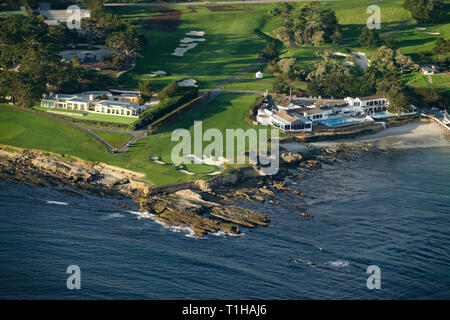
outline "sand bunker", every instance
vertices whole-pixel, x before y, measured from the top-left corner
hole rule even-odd
[[[172,54],[173,56],[177,56],[182,57],[188,51],[196,47],[199,42],[205,41],[205,39],[203,38],[194,38],[186,37],[182,39],[181,39],[179,45]],[[205,32],[201,31],[190,31],[186,33],[186,35],[191,36],[204,36]]]
[[[338,56],[346,57],[347,58],[351,56],[348,54],[343,53],[339,52],[334,52],[331,54]],[[354,66],[354,62],[352,61],[347,60],[347,61],[342,62],[343,65],[348,66]]]
[[[188,175],[192,175],[196,174],[183,169],[177,171],[179,171],[180,172]]]
[[[205,32],[201,31],[190,31],[186,33],[186,35],[191,36],[199,36],[201,37],[205,35]]]
[[[185,53],[191,49],[197,46],[197,43],[191,43],[187,44],[180,44],[180,47],[176,48],[174,52],[171,54],[174,56],[184,56]]]
[[[189,43],[199,41],[199,42],[204,41],[206,40],[203,38],[189,38],[187,37],[180,40],[181,43]]]
[[[425,34],[434,35],[440,35],[440,32],[425,32],[426,28],[424,27],[416,27],[415,30],[424,31]]]
[[[352,55],[353,53],[356,57],[355,62],[363,69],[364,69],[368,68],[369,64],[370,61],[367,58],[364,53],[360,52],[352,51]]]
[[[334,52],[331,54],[338,56],[348,57],[349,55],[344,53],[338,52]]]
[[[204,164],[208,165],[215,166],[219,169],[217,170],[223,170],[222,164],[228,161],[226,158],[222,157],[216,158],[218,159],[211,157],[207,157],[203,156],[202,159],[199,158],[194,155],[190,154],[186,155],[185,154],[185,158],[189,160],[194,162],[196,164]]]
[[[181,87],[197,87],[196,80],[192,79],[185,79],[185,80],[178,82],[178,86]]]
[[[146,77],[155,77],[159,75],[166,75],[166,72],[161,70],[157,71],[152,71],[152,72],[148,74],[144,74],[141,76]]]
[[[158,164],[165,164],[165,162],[158,160],[160,158],[153,156],[152,157],[151,155],[150,160]]]

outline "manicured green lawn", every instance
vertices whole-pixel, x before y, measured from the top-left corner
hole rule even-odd
[[[224,88],[225,90],[229,90],[260,91],[264,91],[268,90],[270,91],[272,90],[273,82],[274,79],[270,80],[258,79],[259,80],[241,81],[235,82],[225,85]]]
[[[121,148],[127,141],[131,139],[131,135],[122,133],[99,130],[93,129],[91,131],[93,132],[105,140],[117,149]]]
[[[189,164],[185,166],[188,171],[196,173],[195,175],[188,175],[178,171],[172,164],[171,157],[172,148],[179,142],[171,140],[172,131],[179,128],[185,128],[189,130],[193,140],[193,124],[195,120],[203,120],[203,132],[209,128],[216,128],[225,133],[225,129],[232,129],[241,128],[245,130],[254,127],[246,121],[249,106],[254,102],[256,95],[223,94],[208,104],[201,105],[176,118],[168,125],[160,129],[158,134],[149,136],[138,141],[130,147],[127,152],[119,154],[111,154],[98,142],[92,137],[68,124],[27,113],[13,107],[1,105],[0,110],[0,144],[7,144],[24,148],[31,148],[72,155],[91,161],[99,161],[146,174],[145,181],[156,185],[161,185],[199,179],[209,179],[205,174],[218,170],[215,166],[196,164]],[[158,156],[165,164],[159,164],[149,160],[151,156]],[[113,141],[118,138],[109,136],[106,140]],[[97,132],[105,137],[105,132]],[[210,143],[203,142],[203,147]]]
[[[36,106],[32,108],[39,110],[52,113],[55,113],[72,118],[79,119],[95,121],[109,122],[127,124],[131,124],[135,122],[138,118],[121,116],[111,115],[99,114],[90,112],[85,115],[85,112],[78,110],[72,110],[52,108],[47,108]]]
[[[240,72],[256,61],[265,43],[272,35],[272,30],[281,23],[281,18],[269,16],[268,11],[275,4],[248,4],[232,5],[236,8],[251,8],[251,11],[212,12],[204,6],[196,6],[197,12],[193,13],[184,6],[173,7],[182,11],[180,28],[173,33],[150,30],[141,25],[137,29],[146,36],[150,45],[138,60],[135,69],[122,75],[120,79],[121,83],[130,87],[135,87],[138,80],[151,79],[159,89],[173,79],[190,78],[197,79],[200,89],[212,88],[223,79]],[[342,1],[324,1],[321,6],[335,10],[342,30],[344,47],[338,48],[339,51],[348,52],[352,50],[364,52],[370,58],[375,49],[361,48],[356,42],[370,14],[366,13],[368,6],[373,4],[373,0],[346,0]],[[436,37],[414,30],[416,26],[413,22],[409,23],[391,36],[398,41],[402,53],[413,55],[420,51],[431,50]],[[411,16],[403,7],[403,0],[387,0],[376,3],[381,9],[381,35]],[[182,57],[176,57],[171,55],[181,39],[185,37],[185,33],[192,30],[204,31],[206,41],[201,42]],[[157,14],[152,7],[117,7],[112,9],[123,18],[133,21],[143,21]],[[283,48],[282,57],[295,57],[301,66],[308,67],[315,58],[314,52],[323,50],[327,45],[312,49],[294,48]],[[236,81],[225,86],[225,89],[236,90],[252,90],[259,91],[272,88],[267,82],[248,82]],[[446,39],[450,36],[447,23],[428,27],[427,31],[440,32]],[[168,75],[149,78],[142,76],[156,70],[166,71]],[[294,17],[301,9],[305,3],[291,3],[294,7]],[[252,70],[249,74],[243,76],[240,80],[252,80],[256,71]],[[264,65],[257,67],[263,71]]]
[[[10,106],[4,105],[0,105],[0,144],[7,144],[24,148],[47,150],[53,152],[73,155],[91,161],[97,161],[109,156],[107,150],[97,141],[89,135],[67,124],[24,112]]]
[[[403,76],[403,77],[408,85],[413,87],[420,88],[437,89],[440,91],[450,91],[450,75],[446,74],[431,75],[432,83],[428,82],[428,77],[423,75],[419,72],[414,72]]]
[[[124,74],[120,77],[121,83],[134,88],[138,80],[146,79],[142,76],[153,71],[162,70],[167,72],[167,76],[161,76],[150,78],[155,84],[157,88],[161,88],[172,79],[193,78],[197,80],[201,89],[211,88],[225,78],[240,72],[257,60],[260,52],[265,44],[265,40],[259,37],[254,31],[264,24],[264,18],[270,5],[252,5],[253,11],[221,12],[212,12],[204,6],[197,6],[197,12],[193,13],[184,6],[173,7],[183,11],[181,18],[182,23],[176,32],[172,33],[146,29],[141,25],[138,30],[146,36],[150,45],[143,53],[143,57],[138,59],[136,66],[132,71]],[[182,58],[171,55],[185,36],[185,33],[193,30],[205,32],[204,41],[199,43],[196,47],[186,52]],[[122,14],[123,18],[133,20],[150,18],[154,9],[147,7],[114,8],[117,13]],[[232,5],[237,8],[242,5]]]

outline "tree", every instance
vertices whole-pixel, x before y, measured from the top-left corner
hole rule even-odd
[[[381,46],[374,54],[374,64],[382,70],[387,71],[391,70],[392,71],[402,72],[404,70],[413,67],[414,64],[411,58],[402,54],[399,49],[395,50],[389,48],[385,46]]]
[[[386,98],[389,102],[389,109],[397,113],[400,113],[408,107],[411,102],[411,94],[408,89],[404,84],[401,78],[399,78],[397,74],[392,72],[385,75],[383,79],[379,80],[377,83],[377,93],[382,96]]]
[[[317,31],[312,35],[311,40],[314,46],[318,46],[320,43],[324,41],[324,36],[325,32],[323,31]]]
[[[337,43],[341,38],[342,40],[342,34],[339,30],[335,30],[335,32],[330,36],[331,42],[332,40],[333,45]]]
[[[280,71],[285,74],[287,74],[293,71],[293,66],[295,65],[296,61],[296,59],[294,58],[284,58],[277,62]]]
[[[279,74],[281,72],[277,62],[275,59],[272,59],[266,66],[264,72],[272,75],[277,74]]]
[[[143,104],[149,101],[153,95],[154,89],[153,83],[149,80],[143,80],[145,81],[140,81],[138,85],[138,89],[140,93],[140,96],[139,96],[141,104]]]
[[[411,12],[411,16],[419,23],[425,23],[433,21],[435,22],[441,18],[441,14],[444,10],[442,0],[405,0],[404,7]]]
[[[396,42],[391,38],[387,38],[384,42],[384,46],[385,46],[393,50],[395,50],[399,49],[399,48]]]
[[[269,41],[271,42],[268,42],[262,52],[262,55],[264,59],[269,60],[278,59],[279,57],[280,52],[278,48],[276,47],[276,43],[273,41]]]
[[[291,30],[288,28],[284,26],[279,26],[273,30],[273,37],[288,45],[290,43],[291,35]]]
[[[376,46],[380,43],[380,39],[376,31],[375,30],[371,30],[366,27],[364,27],[360,35],[358,42],[361,45],[367,48],[375,47]]]
[[[450,40],[446,40],[442,38],[438,38],[435,43],[435,45],[433,49],[433,53],[439,55],[439,59],[441,66],[442,64],[443,56],[445,56],[449,53],[450,47]]]
[[[279,16],[284,20],[286,24],[289,24],[289,21],[292,14],[293,8],[293,6],[289,3],[277,3],[275,7],[269,10],[269,14],[275,16]]]
[[[121,68],[128,67],[133,62],[141,48],[138,35],[134,27],[129,24],[124,31],[112,33],[106,40],[106,47],[111,49],[114,58],[116,58],[116,63],[117,67]]]
[[[329,43],[330,42],[336,43],[342,36],[339,30],[338,21],[334,11],[329,9],[322,8],[320,2],[313,2],[308,4],[300,10],[300,14],[293,22],[293,29],[294,39],[297,43],[304,44],[312,43],[316,45],[321,42]]]
[[[74,55],[75,56],[72,56],[71,60],[72,66],[76,68],[81,67],[82,63],[78,56]]]
[[[178,82],[177,80],[173,80],[165,87],[164,87],[160,95],[161,99],[163,99],[176,96],[177,93],[179,88],[178,86]]]

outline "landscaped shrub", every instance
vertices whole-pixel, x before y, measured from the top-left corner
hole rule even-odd
[[[177,108],[150,124],[149,129],[150,131],[154,131],[175,118],[181,114],[191,109],[201,103],[202,99],[204,99],[204,96],[200,96],[196,98],[195,98],[187,103]]]
[[[249,121],[253,121],[256,117],[258,108],[261,104],[265,98],[261,96],[258,96],[250,107],[249,106],[248,117]]]
[[[138,129],[150,124],[169,113],[178,107],[184,104],[197,97],[198,93],[198,88],[190,87],[178,87],[176,91],[176,96],[167,97],[163,98],[157,105],[152,108],[145,111],[139,115],[139,120],[134,123],[134,129]]]

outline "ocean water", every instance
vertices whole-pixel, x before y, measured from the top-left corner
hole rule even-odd
[[[413,148],[401,150],[392,150],[383,155],[365,154],[358,160],[324,167],[311,173],[304,180],[293,178],[290,186],[305,191],[309,195],[306,199],[289,193],[278,193],[279,206],[243,202],[239,204],[270,213],[272,221],[268,228],[243,229],[244,234],[239,236],[212,235],[200,240],[191,236],[188,230],[170,230],[153,221],[150,215],[137,214],[137,207],[129,201],[130,209],[121,208],[114,199],[102,199],[86,196],[82,199],[65,195],[51,188],[36,188],[9,181],[0,181],[0,298],[7,299],[450,299],[450,148]],[[69,290],[66,285],[68,265],[78,265],[81,271],[81,290]],[[368,265],[378,265],[381,271],[381,290],[369,290],[366,285]],[[299,215],[304,209],[314,217],[308,220]]]

